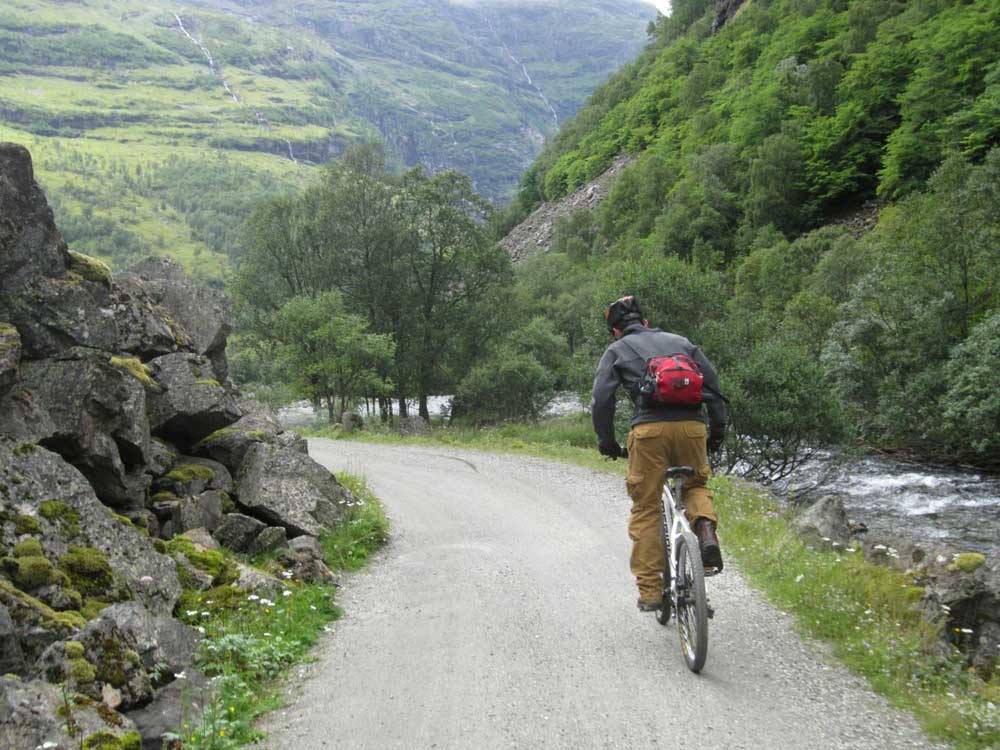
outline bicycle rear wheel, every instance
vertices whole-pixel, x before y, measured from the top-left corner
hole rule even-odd
[[[708,643],[708,618],[707,599],[704,580],[704,569],[701,562],[700,547],[693,534],[687,533],[678,539],[677,556],[677,618],[682,650],[689,668],[696,673],[700,672],[706,662]]]

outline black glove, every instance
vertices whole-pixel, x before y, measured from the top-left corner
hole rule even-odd
[[[719,431],[717,432],[713,432],[708,436],[707,443],[707,447],[709,452],[713,453],[719,450],[722,446],[725,440],[725,431]]]
[[[622,446],[616,441],[605,443],[599,443],[598,448],[600,454],[609,457],[615,461],[623,455]]]

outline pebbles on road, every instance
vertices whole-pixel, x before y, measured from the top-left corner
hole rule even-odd
[[[621,478],[541,460],[435,448],[416,448],[311,440],[309,453],[326,466],[365,474],[392,520],[392,541],[367,571],[349,579],[340,594],[345,614],[318,649],[316,662],[299,670],[289,682],[289,707],[271,716],[265,727],[273,750],[308,748],[672,748],[678,747],[830,750],[932,748],[910,716],[893,710],[861,680],[835,665],[819,645],[802,641],[792,630],[790,618],[765,603],[741,578],[735,565],[707,584],[716,615],[711,624],[708,663],[700,676],[686,669],[673,625],[665,628],[635,609],[636,592],[628,569],[627,500]]]

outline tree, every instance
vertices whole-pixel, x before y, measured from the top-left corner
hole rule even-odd
[[[273,336],[279,343],[277,353],[279,366],[302,395],[312,400],[326,400],[330,422],[335,421],[358,396],[380,396],[391,386],[381,374],[393,355],[393,343],[388,335],[370,333],[364,317],[346,312],[341,295],[335,290],[312,297],[301,296],[292,298],[281,307],[273,321]],[[339,397],[339,410],[335,408],[335,402]]]

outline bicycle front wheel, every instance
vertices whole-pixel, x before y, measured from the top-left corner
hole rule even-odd
[[[703,568],[698,541],[693,534],[686,533],[678,540],[677,553],[677,620],[682,649],[687,665],[691,671],[698,673],[703,667],[707,658],[708,638],[708,611]]]

